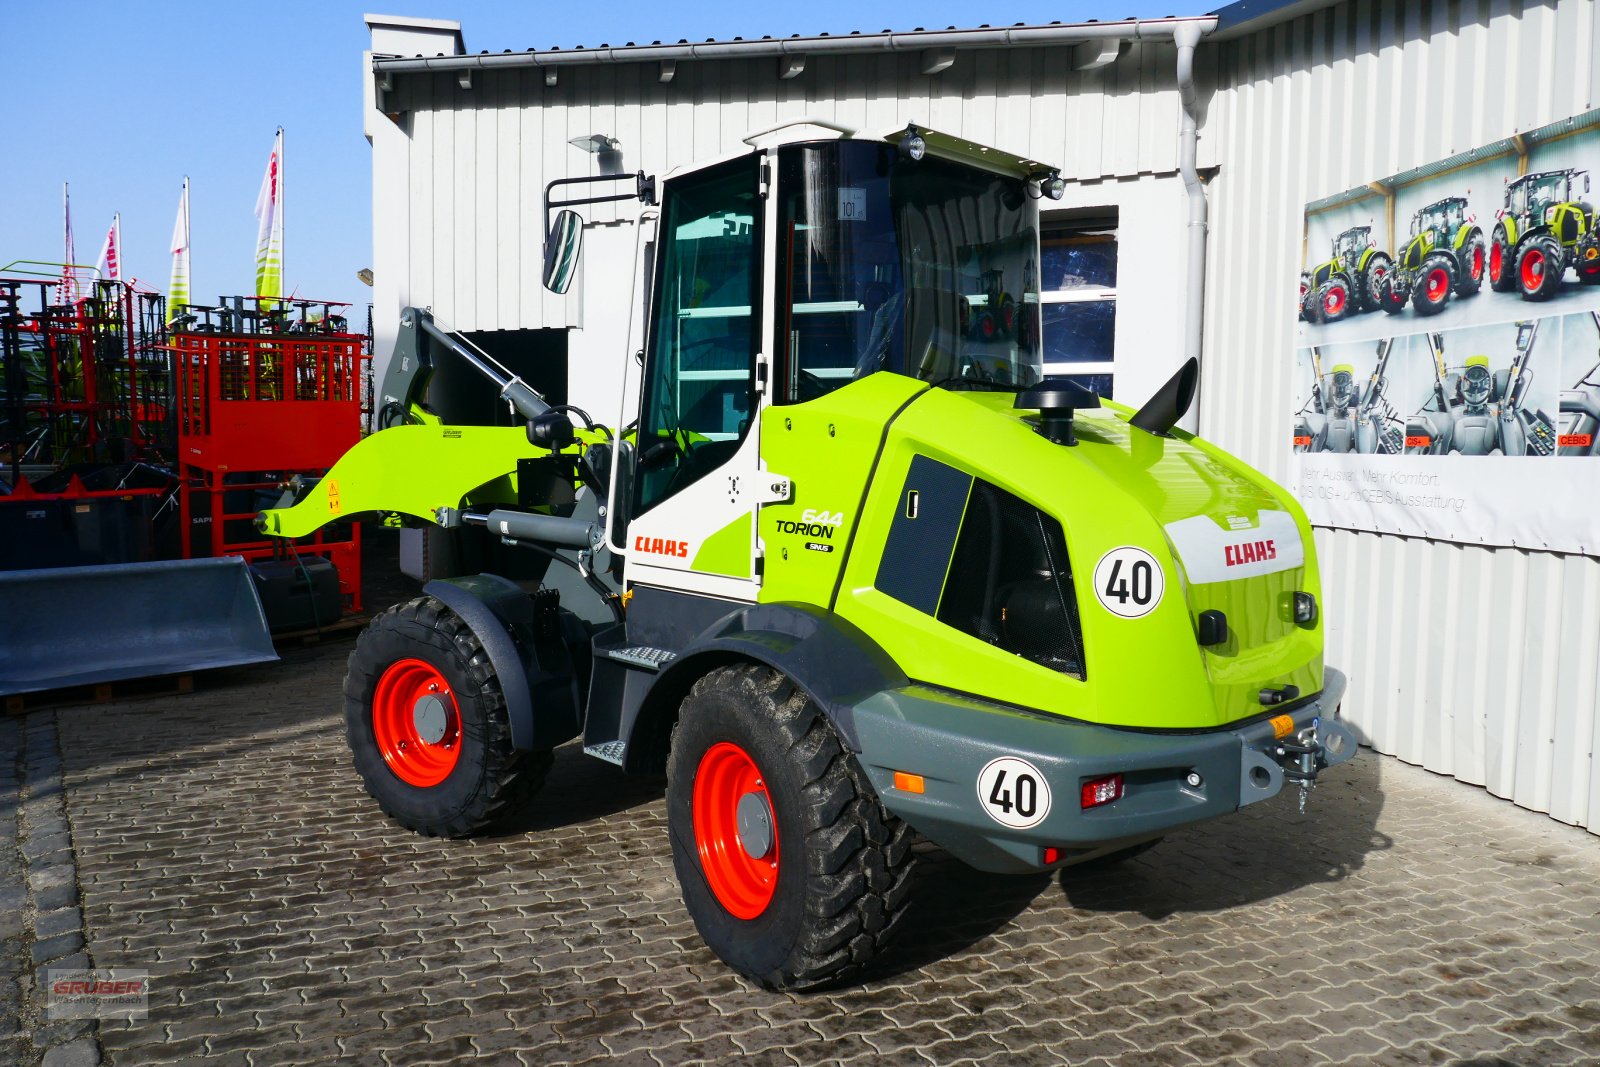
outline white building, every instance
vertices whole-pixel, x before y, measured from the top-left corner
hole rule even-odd
[[[1437,163],[1486,145],[1526,163],[1531,143],[1565,134],[1551,126],[1600,106],[1595,5],[1587,0],[1410,3],[1245,0],[1206,17],[985,29],[467,54],[457,22],[371,16],[366,132],[373,146],[375,311],[380,354],[388,351],[400,307],[419,304],[499,354],[532,353],[522,373],[609,421],[617,415],[635,249],[632,203],[588,209],[582,275],[565,298],[540,287],[544,184],[608,167],[651,174],[740,149],[748,132],[807,116],[868,131],[920,124],[1060,166],[1070,187],[1046,218],[1046,348],[1063,370],[1108,375],[1116,398],[1139,404],[1193,351],[1201,357],[1198,431],[1289,485],[1297,477],[1287,431],[1298,327],[1288,279],[1325,254],[1306,245],[1306,208],[1394,175],[1440,173]],[[1378,749],[1600,833],[1600,779],[1593,753],[1600,696],[1600,498],[1591,498],[1593,527],[1579,552],[1564,554],[1328,527],[1319,531],[1330,661],[1351,676],[1345,714]],[[1078,249],[1079,277],[1051,282],[1050,250]],[[1402,243],[1404,222],[1381,218],[1374,230]],[[1197,154],[1185,161],[1185,129],[1198,124]],[[604,158],[574,142],[621,153]]]

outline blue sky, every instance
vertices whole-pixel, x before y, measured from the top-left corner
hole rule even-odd
[[[192,298],[197,304],[253,290],[256,226],[253,209],[275,130],[285,126],[286,286],[303,296],[365,304],[369,291],[354,277],[371,256],[370,151],[361,132],[361,54],[367,43],[363,11],[460,20],[469,51],[644,41],[975,25],[1197,14],[1217,6],[1173,0],[1124,0],[1003,7],[939,0],[897,4],[858,0],[813,0],[803,5],[757,5],[720,0],[695,4],[418,2],[277,0],[270,4],[77,0],[7,2],[0,24],[0,69],[5,71],[8,134],[0,176],[0,266],[21,259],[59,261],[62,251],[61,184],[70,181],[77,259],[93,264],[114,211],[123,214],[124,274],[164,292],[170,267],[168,247],[184,175],[191,181]]]

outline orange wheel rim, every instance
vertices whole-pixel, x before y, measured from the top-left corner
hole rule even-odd
[[[444,782],[459,762],[462,732],[459,709],[448,682],[436,668],[423,660],[408,657],[392,664],[381,674],[374,691],[372,721],[374,740],[389,769],[402,781],[422,789]]]
[[[776,891],[778,868],[778,835],[772,803],[761,772],[743,748],[731,742],[719,742],[703,753],[695,773],[692,802],[693,826],[697,850],[708,884],[723,907],[739,919],[755,919],[767,909]]]

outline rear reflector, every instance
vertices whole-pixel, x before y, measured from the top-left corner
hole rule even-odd
[[[1124,791],[1124,776],[1119,773],[1087,781],[1082,784],[1080,795],[1082,809],[1087,809],[1110,803],[1120,798]]]
[[[1043,848],[1042,853],[1042,862],[1046,865],[1057,863],[1061,858],[1061,852],[1059,848],[1051,846]]]
[[[899,771],[895,771],[894,776],[894,787],[899,790],[912,793],[921,794],[925,792],[925,782],[923,776]]]

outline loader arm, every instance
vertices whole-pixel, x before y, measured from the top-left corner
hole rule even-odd
[[[439,507],[461,508],[476,491],[502,478],[515,477],[518,460],[547,457],[550,450],[529,442],[525,428],[427,425],[400,425],[372,434],[347,451],[306,496],[291,507],[265,510],[257,520],[258,527],[269,536],[295,538],[308,535],[325,524],[368,512],[392,512],[434,522]],[[604,434],[576,428],[577,443],[585,445],[605,440]],[[506,493],[495,493],[496,502],[505,502]]]

